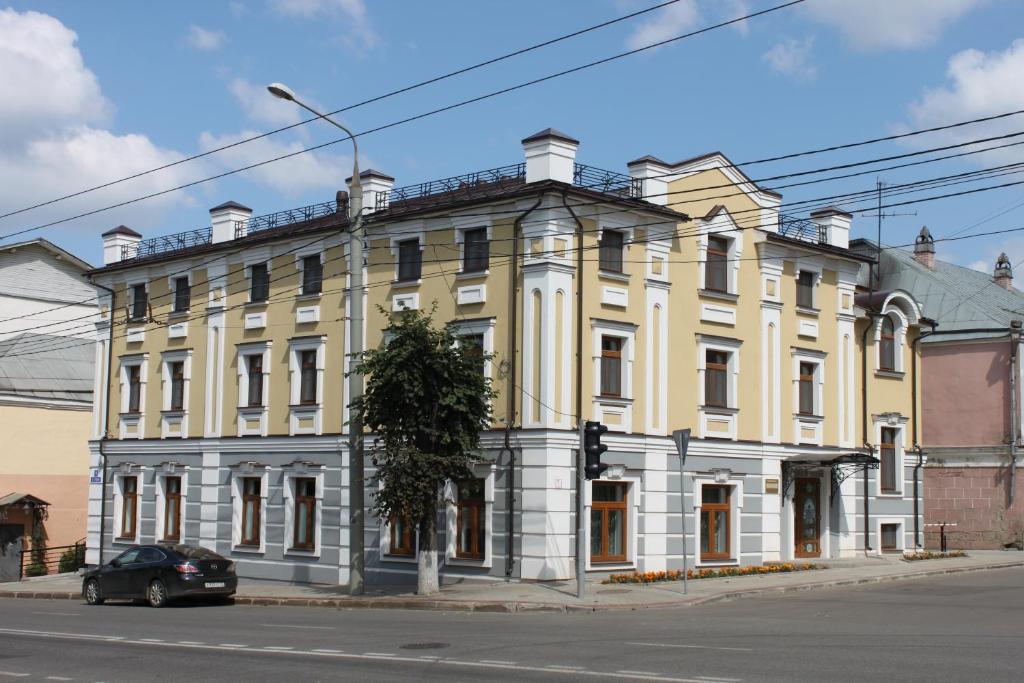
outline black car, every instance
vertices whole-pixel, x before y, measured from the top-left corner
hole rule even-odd
[[[237,581],[233,562],[204,547],[187,545],[158,544],[131,547],[109,563],[87,571],[83,579],[83,597],[89,605],[99,605],[108,599],[144,599],[153,607],[162,607],[170,600],[185,597],[209,597],[225,599],[236,593]]]

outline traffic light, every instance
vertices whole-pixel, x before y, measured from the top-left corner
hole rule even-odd
[[[585,477],[589,480],[599,478],[609,465],[600,462],[601,455],[609,448],[601,443],[601,435],[608,431],[608,427],[599,422],[587,421],[584,427],[584,442],[583,446],[585,457]]]

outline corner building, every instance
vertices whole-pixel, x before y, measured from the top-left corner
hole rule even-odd
[[[781,195],[759,187],[718,152],[672,165],[649,156],[629,163],[627,175],[577,163],[578,140],[550,128],[523,140],[524,162],[403,188],[376,170],[363,172],[367,232],[365,345],[381,345],[387,314],[436,306],[435,321],[454,323],[462,340],[495,355],[483,368],[497,391],[492,428],[482,435],[483,463],[471,481],[450,482],[440,525],[441,572],[448,578],[551,580],[573,577],[576,419],[606,423],[609,471],[585,488],[587,571],[660,570],[703,567],[908,550],[915,546],[912,352],[921,314],[907,293],[870,291],[856,284],[870,259],[848,250],[851,216],[831,207],[800,218],[780,214]],[[201,543],[236,561],[240,576],[345,584],[349,573],[349,455],[347,450],[348,224],[343,193],[333,202],[261,216],[235,201],[212,208],[210,228],[146,240],[124,225],[104,234],[105,265],[91,273],[104,303],[97,360],[93,462],[105,475],[90,493],[89,561],[108,560],[130,543],[170,540]],[[402,520],[367,517],[365,541],[368,582],[414,580],[415,532]],[[689,427],[693,436],[682,475],[670,432]],[[366,500],[373,501],[372,467],[367,462]]]

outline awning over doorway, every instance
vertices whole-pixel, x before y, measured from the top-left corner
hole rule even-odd
[[[836,495],[842,482],[854,473],[871,469],[878,469],[880,461],[874,456],[860,452],[851,452],[826,460],[782,460],[782,498],[788,496],[788,490],[796,476],[802,473],[807,474],[819,474],[826,468],[830,470],[831,476],[832,496]]]
[[[26,512],[35,512],[45,518],[49,503],[30,494],[14,492],[0,497],[0,518],[5,517],[7,512],[12,508],[19,507]]]

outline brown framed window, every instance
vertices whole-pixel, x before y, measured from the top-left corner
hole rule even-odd
[[[250,302],[265,302],[269,297],[269,272],[267,263],[254,264],[250,268]]]
[[[403,556],[415,556],[415,541],[416,537],[415,530],[412,523],[406,518],[400,515],[396,515],[391,518],[389,525],[390,527],[390,539],[389,554]]]
[[[263,353],[245,355],[248,387],[247,405],[250,407],[258,407],[263,405]]]
[[[302,292],[304,295],[321,293],[322,287],[323,268],[319,254],[303,257],[302,266]]]
[[[296,478],[294,482],[295,502],[295,509],[293,549],[315,550],[316,497],[315,492],[315,478]]]
[[[300,366],[300,404],[305,405],[313,405],[317,403],[317,351],[313,350],[305,350],[300,352],[299,356]]]
[[[122,478],[122,511],[121,526],[119,538],[132,539],[136,536],[136,529],[138,505],[137,489],[138,481],[137,477],[131,476]]]
[[[883,426],[881,430],[881,441],[879,449],[881,489],[884,492],[895,492],[897,479],[896,436],[896,429]]]
[[[799,271],[797,279],[797,306],[810,309],[814,307],[814,289],[816,277],[815,273],[808,271]]]
[[[473,559],[483,559],[485,554],[487,533],[485,513],[486,508],[484,490],[484,480],[475,478],[456,482],[457,496],[457,533],[456,556],[460,558]]]
[[[882,318],[880,339],[879,356],[880,370],[895,371],[895,326],[891,317],[886,316]]]
[[[188,277],[178,277],[174,279],[174,312],[186,312],[190,309],[191,293],[191,289]]]
[[[590,528],[591,559],[593,563],[626,561],[627,507],[627,498],[626,483],[593,482],[592,487],[592,502]]]
[[[138,413],[141,409],[141,365],[128,365],[126,368],[128,391],[128,400],[127,411],[130,413]]]
[[[622,338],[611,336],[602,336],[601,343],[601,395],[611,397],[622,397],[622,354],[624,343]]]
[[[132,295],[131,312],[131,318],[134,320],[142,320],[147,317],[148,307],[148,296],[146,284],[138,284],[132,286],[131,291]]]
[[[816,415],[815,406],[815,397],[816,393],[815,380],[815,376],[817,368],[817,364],[809,362],[799,362],[799,413],[802,415]]]
[[[247,477],[242,479],[242,508],[240,541],[241,545],[259,546],[261,541],[261,479],[257,477]]]
[[[398,243],[398,281],[412,281],[419,280],[421,276],[422,256],[418,239],[402,241]]]
[[[721,292],[728,292],[728,269],[729,241],[721,237],[710,236],[708,240],[707,257],[705,265],[705,282],[704,286],[706,290]]]
[[[164,482],[164,491],[165,495],[164,506],[164,529],[163,540],[172,541],[180,541],[181,537],[181,477],[165,477]]]
[[[898,536],[899,536],[899,524],[881,524],[881,550],[884,552],[895,552],[899,550]]]
[[[728,407],[729,398],[728,385],[728,369],[730,352],[708,349],[706,353],[705,362],[705,405],[712,407]]]
[[[184,409],[184,361],[173,361],[168,363],[168,371],[170,382],[170,399],[169,410],[176,411],[180,411]]]
[[[715,486],[703,485],[701,499],[700,528],[701,538],[700,542],[701,560],[715,560],[730,559],[730,541],[731,513],[730,506],[731,486]]]
[[[481,374],[485,374],[487,359],[485,358],[484,343],[484,334],[469,334],[460,336],[460,344],[465,350],[466,357],[473,357],[479,365]]]
[[[469,273],[486,271],[489,266],[489,246],[486,227],[468,230],[464,233],[464,249],[463,272]]]
[[[613,230],[605,230],[602,234],[599,245],[599,266],[600,270],[618,273],[623,273],[624,233]]]

